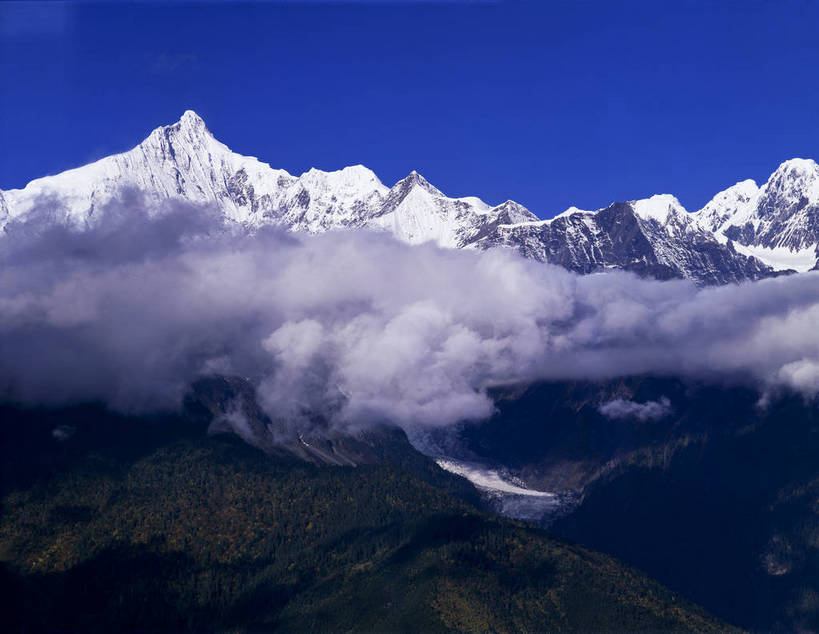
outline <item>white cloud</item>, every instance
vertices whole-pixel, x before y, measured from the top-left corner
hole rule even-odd
[[[223,224],[217,211],[172,202],[147,214],[138,196],[130,195],[113,205],[83,232],[54,222],[11,223],[0,240],[0,394],[30,403],[60,403],[97,398],[121,409],[143,410],[178,406],[187,387],[200,374],[217,371],[248,377],[258,388],[261,403],[271,416],[295,421],[318,415],[344,426],[387,420],[406,427],[484,418],[494,410],[486,390],[495,385],[541,379],[598,379],[646,373],[749,382],[763,389],[785,386],[810,396],[819,392],[819,273],[811,273],[734,286],[700,289],[684,281],[656,282],[621,272],[579,276],[502,251],[478,252],[407,246],[384,235],[350,231],[315,236],[263,230],[253,234]],[[56,216],[48,206],[42,213],[49,218]]]

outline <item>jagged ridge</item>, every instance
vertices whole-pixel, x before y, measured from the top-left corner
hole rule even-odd
[[[318,232],[347,228],[367,228],[387,231],[411,245],[431,241],[448,248],[512,248],[527,257],[560,265],[583,274],[615,267],[662,279],[683,278],[702,284],[736,282],[773,275],[774,270],[755,257],[751,249],[733,246],[734,239],[742,245],[784,245],[800,248],[819,239],[819,223],[813,223],[819,188],[813,161],[794,164],[755,193],[747,182],[724,192],[697,214],[689,214],[674,197],[666,195],[612,205],[592,213],[572,208],[550,220],[540,220],[531,211],[511,200],[493,207],[475,197],[449,198],[414,171],[389,189],[371,170],[359,165],[332,172],[313,169],[297,177],[252,157],[242,156],[215,139],[197,113],[187,110],[176,124],[157,128],[136,148],[60,174],[35,180],[22,189],[0,192],[0,222],[4,225],[31,212],[45,200],[70,222],[82,225],[93,221],[95,212],[125,187],[136,187],[155,200],[177,197],[191,202],[216,204],[228,220],[252,226],[275,224],[295,231]],[[737,227],[750,205],[754,205],[753,214],[766,216],[765,223],[752,219]],[[797,195],[801,188],[808,190],[808,205]],[[817,236],[798,230],[805,226]]]

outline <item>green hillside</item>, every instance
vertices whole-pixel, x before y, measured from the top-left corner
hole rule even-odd
[[[725,627],[666,589],[605,556],[551,539],[542,530],[485,514],[435,485],[451,478],[430,464],[434,477],[423,477],[391,466],[321,467],[266,455],[230,437],[185,435],[126,452],[137,444],[125,435],[115,448],[96,446],[92,451],[76,452],[46,477],[32,477],[7,488],[2,501],[0,536],[4,631],[72,630],[78,631],[417,630],[501,631],[564,630],[711,630]],[[28,449],[17,446],[18,457]]]

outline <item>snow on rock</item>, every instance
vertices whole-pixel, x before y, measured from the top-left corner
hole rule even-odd
[[[771,248],[760,246],[746,246],[735,242],[733,246],[737,252],[754,257],[769,265],[776,271],[785,271],[790,270],[800,272],[812,271],[817,265],[817,248],[811,244],[800,250],[792,250],[783,246]]]
[[[816,250],[819,245],[819,167],[814,160],[797,158],[783,162],[759,189],[753,181],[744,181],[720,193],[703,208],[694,214],[700,225],[714,232],[724,242],[732,240],[737,251],[759,258],[777,270],[786,268],[799,271],[814,267],[816,260]]]
[[[721,232],[729,221],[740,219],[743,224],[747,221],[756,205],[759,189],[755,181],[749,179],[740,182],[729,188],[719,193],[704,207],[693,215],[701,226],[711,231]]]
[[[201,118],[192,111],[186,111],[177,123],[155,129],[146,140],[130,151],[107,157],[85,166],[33,181],[23,189],[4,191],[12,218],[22,216],[45,198],[58,200],[66,217],[77,223],[85,222],[93,215],[95,210],[110,200],[126,186],[138,188],[154,199],[177,197],[196,203],[218,202],[228,218],[238,221],[250,221],[255,211],[254,202],[264,195],[269,195],[295,179],[284,170],[276,170],[252,157],[246,157],[232,152],[210,134]]]
[[[564,211],[556,215],[553,219],[557,218],[570,216],[576,214],[592,214],[596,213],[595,211],[583,210],[578,208],[574,206],[571,206]]]
[[[641,219],[654,221],[664,226],[669,221],[669,217],[687,213],[684,208],[674,196],[669,194],[662,194],[660,195],[655,195],[647,199],[637,200],[631,202],[633,210]]]
[[[767,276],[773,271],[746,252],[733,248],[731,241],[777,249],[785,239],[789,248],[803,249],[813,238],[802,238],[813,227],[811,218],[819,193],[816,163],[800,160],[786,162],[756,194],[752,180],[741,183],[719,195],[697,214],[688,214],[675,197],[665,194],[590,212],[572,207],[550,220],[542,220],[526,208],[511,200],[493,207],[476,197],[449,198],[415,171],[389,188],[370,170],[360,164],[329,173],[315,168],[297,177],[251,157],[237,154],[215,139],[197,113],[186,111],[178,122],[158,128],[133,149],[57,175],[38,179],[21,189],[0,192],[0,226],[33,210],[42,200],[49,200],[57,215],[78,226],[94,222],[95,214],[126,187],[137,188],[156,201],[175,197],[195,203],[216,204],[227,220],[254,227],[272,223],[290,230],[314,233],[347,228],[364,228],[385,231],[410,244],[432,242],[448,248],[511,248],[528,258],[560,265],[583,274],[616,267],[663,279],[686,278],[701,284],[735,282]],[[749,241],[728,234],[749,229],[736,229],[734,221],[744,220],[742,213],[766,218],[752,221]],[[758,230],[781,231],[783,237],[769,242],[753,242]],[[724,231],[712,228],[719,221]]]

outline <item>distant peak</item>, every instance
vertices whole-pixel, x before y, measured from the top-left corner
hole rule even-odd
[[[194,110],[186,110],[178,120],[172,124],[162,125],[154,129],[152,134],[165,134],[169,131],[174,130],[181,130],[190,131],[198,133],[204,131],[209,133],[202,118]]]
[[[197,124],[204,124],[203,119],[194,111],[189,109],[185,111],[180,119],[180,123]]]
[[[412,170],[409,175],[397,183],[395,187],[411,189],[416,186],[418,186],[435,195],[443,196],[443,193],[432,185],[421,175],[416,170]]]
[[[735,189],[757,189],[758,185],[754,179],[746,179],[737,183],[732,187]]]
[[[773,174],[795,172],[803,173],[805,172],[816,171],[819,167],[815,161],[811,159],[795,158],[782,162]]]
[[[524,206],[510,199],[495,207],[494,210],[498,213],[501,220],[504,224],[515,224],[529,222],[539,221],[539,218]]]
[[[365,166],[361,164],[357,164],[342,168],[341,172],[348,175],[353,175],[362,178],[377,178],[374,172]]]
[[[751,179],[745,179],[747,180],[740,181],[715,195],[714,199],[729,196],[747,196],[756,193],[759,188],[755,180]]]
[[[819,178],[819,165],[811,159],[794,158],[781,163],[769,178],[764,188],[769,193],[776,191],[801,191],[808,187],[814,190],[815,197],[819,192],[815,191]]]
[[[203,119],[193,110],[186,110],[178,122],[172,127],[177,127],[181,130],[188,131],[191,135],[210,134]]]
[[[630,201],[631,207],[638,216],[646,220],[654,220],[662,224],[667,223],[669,214],[681,212],[685,213],[685,209],[681,204],[676,197],[670,194],[659,194],[643,200]]]
[[[510,207],[520,209],[524,209],[523,205],[522,205],[511,199],[508,199],[496,207],[499,208],[503,208]]]
[[[213,139],[213,136],[207,128],[202,118],[194,110],[186,110],[178,121],[172,124],[158,127],[151,134],[149,139],[165,139],[169,142],[183,138],[196,143],[204,142],[209,138]]]
[[[728,197],[728,196],[742,200],[747,200],[755,196],[760,189],[754,179],[747,179],[737,183],[723,192],[721,192],[716,196]]]
[[[370,187],[374,186],[379,189],[384,187],[373,171],[363,165],[359,165],[347,166],[342,169],[333,171],[324,171],[314,167],[301,175],[300,180],[304,183],[321,183],[325,185],[332,182],[334,186],[349,187]]]
[[[594,211],[580,209],[575,206],[570,206],[570,207],[554,216],[552,219],[554,219],[572,216],[576,214],[581,214],[585,215],[597,213]]]
[[[650,202],[654,204],[665,204],[677,206],[681,206],[681,204],[677,198],[672,194],[665,193],[663,194],[655,194],[647,198],[643,199],[639,199],[631,202]]]
[[[701,209],[695,213],[713,224],[715,218],[722,222],[731,214],[735,212],[740,206],[749,204],[759,193],[759,187],[753,179],[745,179],[718,193]]]

